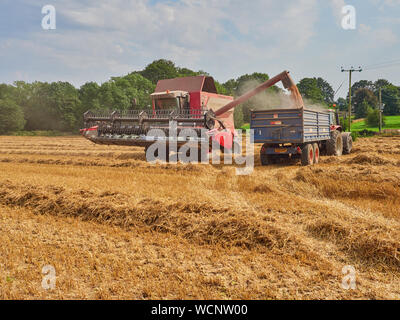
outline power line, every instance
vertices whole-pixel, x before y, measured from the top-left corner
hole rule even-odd
[[[371,67],[367,67],[363,70],[369,71],[367,70],[374,70],[384,68],[400,65],[400,62],[396,62],[398,63],[393,63],[379,66]]]
[[[369,65],[366,65],[365,68],[367,68],[383,65],[393,63],[400,62],[400,59],[396,59],[392,60],[384,62],[377,63]]]
[[[343,80],[343,81],[335,92],[334,94],[334,98],[336,95],[342,87],[344,83],[346,80]]]
[[[357,69],[356,70],[353,66],[349,69],[345,70],[342,66],[341,71],[342,72],[348,72],[349,74],[349,104],[348,108],[349,124],[349,133],[351,130],[351,92],[352,86],[351,82],[352,78],[352,73],[355,72],[362,72],[362,68],[360,67]]]

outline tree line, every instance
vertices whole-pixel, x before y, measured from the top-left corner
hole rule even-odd
[[[172,61],[161,59],[152,62],[140,71],[135,71],[120,77],[114,77],[100,85],[95,82],[88,82],[78,88],[67,82],[39,82],[27,83],[23,81],[17,81],[12,85],[0,84],[0,134],[24,130],[29,131],[53,131],[75,132],[83,126],[83,113],[89,110],[117,109],[124,110],[131,108],[146,109],[151,106],[150,94],[154,92],[157,81],[161,79],[210,74],[202,70],[196,71],[176,66]],[[383,79],[374,82],[363,80],[356,82],[352,87],[352,102],[357,119],[366,117],[371,110],[376,110],[378,106],[378,90],[382,89],[382,101],[385,105],[384,114],[389,115],[400,114],[400,88]],[[347,110],[348,99],[339,98],[336,102],[334,98],[335,93],[330,84],[324,78],[303,78],[297,85],[307,104],[315,104],[327,107],[336,103],[340,110]],[[238,127],[250,121],[250,109],[260,107],[271,107],[282,104],[282,90],[274,86],[261,95],[253,98],[234,110],[235,123]],[[235,79],[231,79],[223,83],[215,81],[218,93],[237,97],[261,83],[269,79],[268,73],[256,73],[243,75]],[[136,104],[132,103],[135,98]]]

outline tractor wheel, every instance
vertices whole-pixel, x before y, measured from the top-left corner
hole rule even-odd
[[[302,149],[301,160],[301,164],[304,166],[312,165],[314,162],[314,150],[312,145],[310,144],[306,144]]]
[[[319,163],[320,155],[320,151],[319,147],[317,143],[315,143],[311,146],[313,147],[314,157],[314,164],[318,164]]]
[[[350,132],[345,132],[347,133],[342,133],[343,147],[343,154],[350,154],[352,149],[353,144],[353,140]]]
[[[343,152],[343,146],[342,133],[337,130],[336,130],[331,133],[331,139],[327,140],[326,144],[327,154],[327,155],[332,156],[341,156]]]

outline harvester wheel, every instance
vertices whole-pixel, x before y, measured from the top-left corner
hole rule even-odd
[[[350,132],[344,132],[346,133],[342,133],[343,147],[343,154],[350,154],[352,149],[353,141],[352,137]]]
[[[315,163],[313,164],[317,164],[319,163],[320,155],[320,151],[319,147],[317,143],[315,143],[311,146],[313,147],[314,158],[313,162]]]
[[[312,165],[314,162],[314,150],[312,144],[306,144],[302,149],[301,160],[301,164],[304,166]]]
[[[336,130],[331,133],[331,139],[327,140],[326,144],[327,154],[327,155],[332,156],[341,156],[343,152],[343,146],[342,133],[337,130]]]

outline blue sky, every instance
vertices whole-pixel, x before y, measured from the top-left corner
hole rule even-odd
[[[397,85],[400,84],[400,0],[305,0],[289,1],[261,0],[244,1],[240,0],[178,0],[174,1],[150,0],[43,0],[0,0],[0,82],[11,83],[17,80],[32,81],[68,81],[78,86],[88,81],[105,82],[112,76],[124,75],[134,70],[140,70],[153,60],[160,58],[172,59],[177,65],[206,71],[222,82],[246,73],[264,72],[272,76],[287,68],[297,81],[304,77],[320,76],[327,80],[336,90],[348,75],[340,72],[340,67],[366,67],[388,61],[399,62],[390,67],[366,70],[360,74],[354,74],[354,80],[385,78]],[[56,30],[43,30],[41,26],[43,15],[40,10],[47,4],[54,5],[57,15]],[[356,7],[356,30],[344,30],[341,26],[342,15],[341,10],[345,4]],[[346,95],[346,81],[337,96]]]

